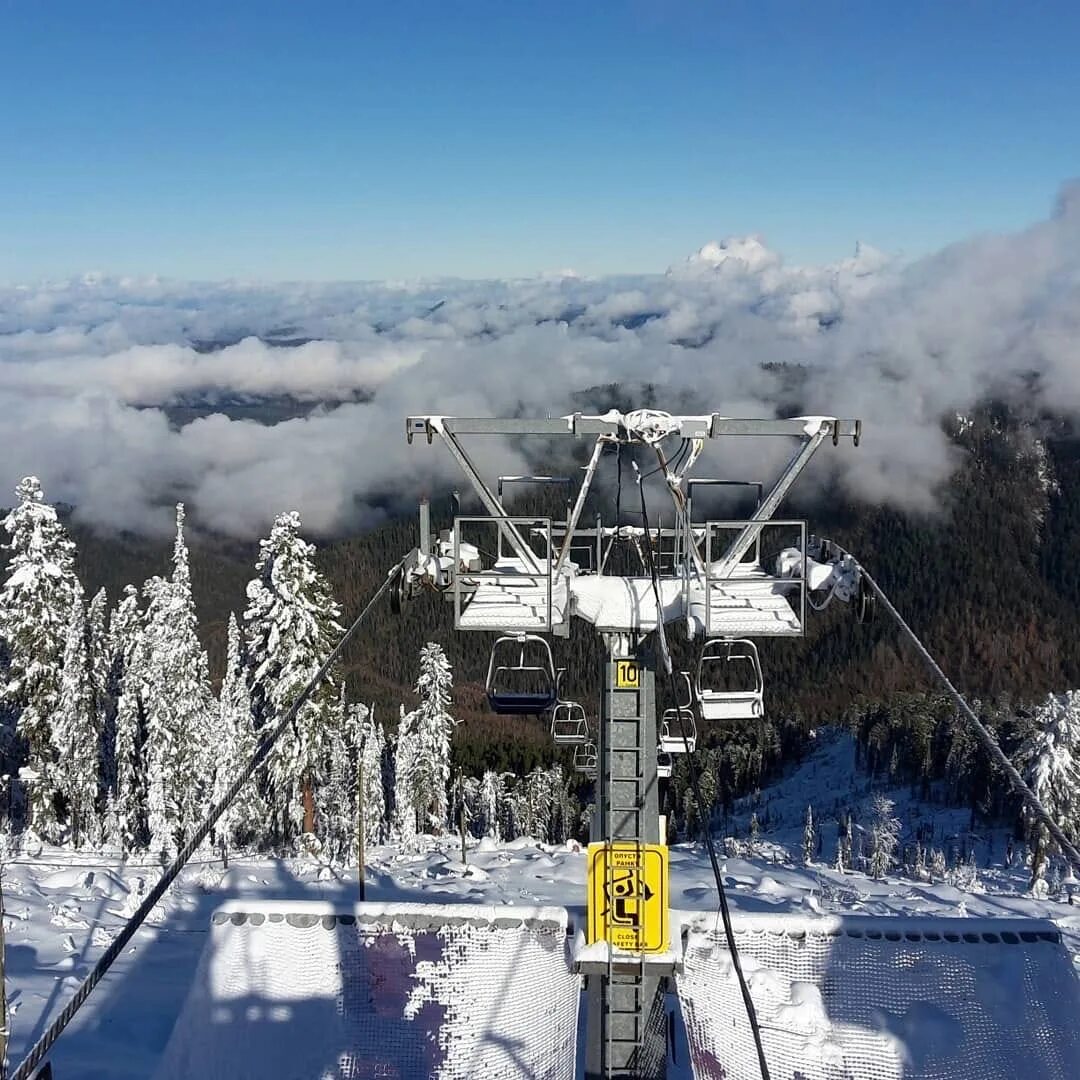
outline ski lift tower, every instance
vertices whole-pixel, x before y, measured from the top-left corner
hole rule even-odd
[[[763,717],[763,680],[754,638],[802,636],[809,592],[850,599],[860,580],[851,567],[808,544],[805,522],[776,519],[780,503],[820,446],[847,437],[859,441],[860,422],[827,417],[735,420],[715,413],[687,416],[640,410],[547,419],[413,416],[406,419],[406,438],[442,442],[464,473],[487,515],[455,518],[451,529],[432,537],[427,503],[420,504],[420,545],[409,554],[393,585],[395,607],[424,590],[435,590],[454,603],[455,629],[498,632],[486,679],[489,704],[496,713],[547,716],[556,741],[575,744],[575,761],[597,778],[591,840],[609,854],[600,866],[608,929],[620,920],[626,933],[590,943],[577,965],[588,978],[588,1077],[662,1077],[667,1056],[663,991],[678,962],[678,942],[647,943],[640,920],[645,905],[643,860],[667,839],[659,833],[658,769],[670,776],[671,753],[694,750],[697,724]],[[592,449],[564,520],[511,515],[500,498],[507,483],[574,485],[566,477],[506,476],[486,482],[465,447],[465,440],[484,436],[592,439]],[[690,477],[708,441],[751,436],[794,440],[794,452],[771,486],[730,479]],[[549,639],[567,636],[574,617],[591,625],[604,641],[599,717],[591,724],[582,705],[563,699]],[[596,518],[584,524],[586,502],[605,452],[621,460],[628,447],[663,479],[664,505],[647,506],[645,492],[632,482],[621,504],[640,524]],[[754,513],[742,520],[695,520],[692,498],[706,485],[746,486],[757,495]],[[674,632],[700,644],[696,672],[673,673],[667,643]],[[678,699],[657,722],[657,670]],[[637,556],[635,573],[613,572]],[[610,558],[621,547],[626,558]]]

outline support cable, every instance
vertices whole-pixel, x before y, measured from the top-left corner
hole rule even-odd
[[[616,471],[617,475],[616,488],[615,513],[615,519],[616,537],[621,523],[622,474],[622,441],[616,444]]]
[[[212,808],[85,979],[57,1017],[39,1039],[12,1075],[9,1080],[28,1080],[92,991],[105,975],[147,917],[239,792],[265,760],[281,735],[293,722],[371,610],[406,563],[404,557],[389,573],[385,580],[287,711],[263,739],[245,768],[239,774],[222,797]]]
[[[680,724],[692,787],[702,825],[703,836],[719,896],[721,914],[728,949],[738,981],[742,998],[754,1041],[762,1080],[770,1080],[770,1072],[765,1054],[756,1012],[742,968],[735,939],[728,902],[710,825],[704,811],[705,807],[695,755],[690,746],[686,725]],[[679,700],[665,631],[658,571],[650,548],[646,545],[649,561],[649,570],[657,608],[657,631],[661,646],[661,652],[672,698],[677,706]],[[642,517],[647,532],[648,520],[644,488],[638,472]]]
[[[853,560],[861,576],[869,585],[886,610],[909,640],[933,676],[938,679],[958,708],[971,723],[981,744],[994,762],[1001,768],[1014,791],[1021,799],[1031,813],[1046,828],[1075,870],[1080,873],[1080,853],[1048,812],[1001,748],[993,734],[982,722],[963,696],[959,692],[871,575],[857,560]]]

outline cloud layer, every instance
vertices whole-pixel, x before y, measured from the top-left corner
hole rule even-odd
[[[790,405],[806,412],[862,417],[866,434],[860,450],[829,455],[848,490],[865,498],[926,506],[955,463],[940,427],[941,416],[989,396],[1025,395],[1033,405],[1062,413],[1080,412],[1080,184],[1065,187],[1050,218],[1020,233],[967,240],[903,266],[866,247],[837,266],[791,267],[755,237],[711,243],[665,274],[597,279],[563,276],[511,281],[298,285],[210,284],[99,278],[0,290],[0,504],[26,472],[40,475],[49,498],[74,503],[81,518],[98,526],[157,532],[169,526],[168,503],[184,497],[201,523],[237,536],[257,536],[280,509],[298,508],[313,531],[332,533],[372,522],[392,503],[458,479],[444,453],[405,444],[402,421],[408,413],[556,415],[571,409],[575,392],[610,383],[652,383],[673,401],[732,415],[772,415]],[[165,410],[172,405],[282,398],[313,404],[311,414],[269,426],[216,414],[176,427]],[[762,465],[761,449],[743,445],[736,459],[715,457],[712,473]],[[507,472],[526,465],[509,447],[486,446],[483,464]]]

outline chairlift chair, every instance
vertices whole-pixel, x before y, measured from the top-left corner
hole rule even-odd
[[[658,748],[657,755],[657,777],[661,779],[667,779],[672,776],[673,768],[673,759],[670,753]]]
[[[694,753],[696,746],[696,724],[693,711],[690,707],[678,707],[665,710],[662,717],[659,736],[659,749],[668,754]]]
[[[574,747],[573,766],[576,771],[590,777],[595,778],[597,771],[598,754],[596,744],[590,741]]]
[[[763,677],[756,644],[746,639],[715,639],[705,643],[699,660],[696,691],[702,718],[706,720],[722,720],[759,719],[763,717]],[[744,679],[743,685],[735,689],[717,689],[707,684],[718,675],[726,683],[725,675]]]
[[[568,701],[558,701],[552,710],[551,723],[551,734],[555,743],[563,745],[579,745],[587,742],[589,734],[587,717],[583,706],[576,702]]]
[[[486,686],[489,705],[493,712],[502,715],[541,715],[553,709],[558,701],[558,679],[550,646],[545,639],[536,635],[522,633],[502,636],[496,640],[491,650]]]

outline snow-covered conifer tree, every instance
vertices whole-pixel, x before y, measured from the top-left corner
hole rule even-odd
[[[350,741],[346,727],[347,706],[343,692],[326,731],[329,750],[328,763],[323,780],[316,791],[317,814],[320,825],[320,836],[323,852],[334,862],[344,866],[355,849],[356,825],[356,764],[350,752]]]
[[[143,587],[147,603],[143,641],[145,660],[142,682],[142,699],[146,728],[145,754],[148,774],[147,809],[152,844],[156,850],[174,851],[201,819],[211,793],[214,775],[210,728],[214,705],[209,680],[207,659],[197,637],[197,621],[190,585],[187,551],[183,536],[183,504],[178,504],[173,580],[153,578]]]
[[[504,805],[506,795],[504,777],[492,770],[486,770],[482,777],[478,796],[481,822],[485,835],[496,841],[503,839],[502,825],[505,813]]]
[[[93,695],[96,724],[99,731],[100,787],[107,791],[113,789],[115,776],[114,763],[115,740],[113,704],[108,694],[108,678],[110,662],[107,626],[107,597],[105,589],[101,588],[93,597],[87,609],[86,620],[86,642],[89,676]]]
[[[342,629],[336,621],[340,611],[326,580],[313,563],[315,548],[300,537],[301,519],[295,512],[277,516],[269,539],[261,541],[256,576],[247,586],[248,607],[245,613],[253,707],[257,724],[271,723],[285,713],[324,662]],[[328,729],[339,693],[332,672],[306,703],[278,741],[268,767],[270,797],[277,844],[288,845],[300,834],[315,829],[315,790],[325,774],[329,756]]]
[[[519,835],[531,837],[542,842],[548,840],[548,809],[545,805],[546,788],[548,788],[548,774],[537,765],[514,789],[517,807],[517,831]]]
[[[850,815],[841,812],[838,817],[838,824],[836,854],[834,862],[834,869],[842,873],[851,869],[851,826]]]
[[[569,816],[569,804],[561,767],[556,765],[549,769],[536,766],[508,796],[514,812],[515,832],[532,837],[542,842],[553,843],[561,842],[566,836],[566,821]]]
[[[51,505],[46,503],[37,477],[26,477],[15,488],[19,503],[2,522],[10,537],[8,575],[0,592],[0,637],[4,641],[7,660],[5,683],[0,685],[0,707],[15,719],[16,729],[25,745],[26,767],[22,774],[28,781],[31,826],[48,840],[58,838],[55,798],[58,782],[55,767],[55,748],[52,738],[52,721],[59,702],[63,659],[72,606],[78,584],[74,570],[74,547]]]
[[[808,805],[805,817],[802,845],[802,859],[804,864],[813,863],[816,852],[816,835],[812,809],[812,805]]]
[[[410,725],[404,707],[400,705],[394,760],[394,834],[400,844],[406,847],[415,839],[417,830],[417,812],[413,797],[415,786],[412,776],[412,769],[415,757]]]
[[[924,881],[928,879],[929,875],[926,862],[926,853],[920,839],[916,845],[913,870],[917,880]]]
[[[939,848],[933,848],[930,854],[929,869],[930,879],[932,883],[939,883],[945,880],[947,872],[947,865],[945,855],[943,850]]]
[[[1037,730],[1021,747],[1016,756],[1016,764],[1037,797],[1050,815],[1071,839],[1080,835],[1080,691],[1071,691],[1058,695],[1051,694],[1035,711]],[[1047,854],[1054,848],[1045,827],[1025,809],[1025,824],[1032,853],[1032,888],[1045,874]]]
[[[98,796],[100,740],[87,650],[85,613],[81,588],[76,588],[69,616],[58,705],[52,721],[52,739],[56,754],[56,783],[66,805],[71,837],[76,846],[99,840],[96,806]]]
[[[373,714],[365,705],[353,705],[350,711],[351,725],[354,731],[360,730],[360,787],[364,817],[365,843],[376,844],[383,842],[386,834],[386,809],[383,783],[382,764],[385,742],[385,737],[382,726],[376,722]]]
[[[178,657],[176,669],[184,682],[173,684],[182,699],[177,710],[178,727],[184,746],[182,765],[187,776],[194,778],[181,802],[181,828],[185,835],[193,831],[204,816],[213,787],[215,770],[215,751],[212,730],[217,711],[210,684],[208,656],[198,640],[198,623],[192,591],[189,555],[184,533],[185,513],[183,502],[176,505],[176,527],[171,582],[175,608],[174,639]]]
[[[145,583],[143,592],[148,604],[141,653],[137,667],[140,678],[140,698],[145,719],[145,743],[147,823],[151,845],[156,851],[169,853],[176,848],[182,810],[179,801],[182,796],[176,790],[172,780],[174,766],[185,753],[174,727],[171,692],[160,676],[168,655],[168,617],[171,606],[172,593],[168,581],[155,576]]]
[[[451,781],[450,790],[449,815],[451,825],[460,832],[463,828],[467,831],[471,831],[471,827],[478,816],[479,781],[476,777],[470,776],[459,770]]]
[[[146,835],[146,782],[142,742],[142,697],[146,659],[138,591],[133,585],[127,585],[123,598],[111,616],[109,630],[109,658],[108,691],[111,700],[115,700],[114,773],[106,839],[128,851],[141,847]]]
[[[399,742],[404,738],[411,749],[412,759],[407,766],[408,800],[418,814],[417,827],[420,831],[442,833],[447,821],[447,790],[450,768],[450,735],[455,722],[449,712],[452,687],[452,670],[440,645],[429,643],[423,647],[420,657],[420,673],[414,690],[420,699],[419,708],[403,716]]]
[[[226,664],[218,700],[217,718],[210,741],[215,757],[214,802],[222,798],[241,769],[246,766],[255,751],[257,742],[253,721],[243,653],[243,643],[235,615],[231,612],[228,623]],[[252,777],[242,788],[219,820],[216,831],[219,842],[226,853],[230,847],[252,842],[261,834],[265,816],[265,807],[258,785],[258,777]]]
[[[899,839],[901,826],[899,820],[893,816],[894,802],[882,794],[876,794],[872,804],[873,819],[871,829],[872,847],[870,859],[870,874],[876,879],[882,879],[892,867]]]
[[[688,785],[684,790],[682,795],[683,813],[683,826],[686,836],[694,836],[700,832],[702,824],[697,802],[692,788]]]
[[[514,839],[524,835],[530,827],[527,810],[524,804],[523,790],[525,781],[521,780],[516,782],[512,774],[507,774],[506,778],[504,802],[504,816],[503,829],[504,839]]]
[[[575,816],[575,803],[561,765],[556,763],[548,771],[548,789],[550,793],[548,835],[549,843],[563,843],[569,838]]]

